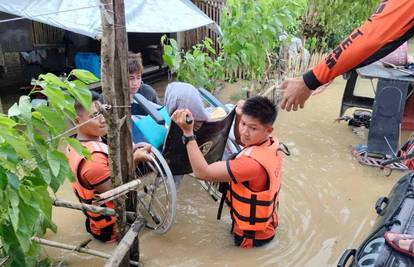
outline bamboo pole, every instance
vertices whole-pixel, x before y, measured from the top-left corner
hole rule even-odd
[[[9,260],[9,256],[7,256],[0,259],[0,266],[2,266]]]
[[[110,254],[95,250],[77,246],[67,244],[54,241],[40,238],[38,237],[32,237],[32,241],[33,241],[39,244],[51,247],[73,251],[80,253],[87,254],[107,259],[111,259],[111,254]],[[131,261],[128,263],[134,266],[141,266],[143,265],[136,261]]]
[[[57,207],[62,207],[79,210],[86,212],[90,212],[97,213],[107,216],[115,216],[116,214],[115,210],[114,209],[97,206],[80,203],[73,202],[59,199],[54,199],[53,201],[53,205]]]
[[[136,179],[129,182],[111,190],[106,191],[106,192],[99,194],[96,195],[96,200],[92,201],[94,205],[100,205],[106,202],[117,198],[128,193],[129,192],[133,190],[136,190],[139,185],[142,184],[140,180]]]
[[[91,205],[64,200],[60,199],[56,199],[53,204],[54,206],[59,207],[73,209],[77,210],[90,212],[97,213],[108,216],[116,216],[116,212],[114,209]],[[126,217],[131,220],[135,220],[136,219],[135,215],[136,213],[134,212],[126,211]]]
[[[106,263],[104,267],[116,267],[120,265],[122,260],[128,252],[135,241],[138,235],[140,230],[144,227],[145,224],[143,219],[142,218],[138,218],[131,226],[127,233],[124,236],[113,253],[110,259]]]

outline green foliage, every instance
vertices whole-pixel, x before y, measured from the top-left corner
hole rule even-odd
[[[289,27],[294,27],[297,23],[297,19],[301,11],[304,7],[304,0],[246,0],[242,1],[238,0],[228,0],[226,8],[222,16],[221,26],[223,31],[224,36],[222,40],[223,57],[226,70],[235,71],[242,68],[247,74],[247,79],[254,79],[258,80],[262,78],[269,64],[268,55],[273,52],[280,44],[280,39],[281,35],[286,34]]]
[[[85,108],[89,109],[91,105],[91,95],[85,83],[81,82],[63,81],[53,74],[39,75],[37,84],[42,87],[41,93],[47,96],[49,102],[36,106],[31,105],[29,96],[22,96],[19,101],[10,108],[7,115],[0,113],[0,258],[9,254],[8,264],[12,266],[35,266],[39,251],[38,246],[31,241],[32,236],[42,236],[48,228],[56,232],[56,227],[52,221],[52,200],[49,194],[49,188],[55,193],[63,183],[66,178],[73,179],[73,175],[71,171],[66,157],[58,148],[68,143],[87,156],[87,152],[77,140],[62,135],[66,129],[64,121],[72,121],[76,117],[74,106],[75,100],[80,102]],[[73,76],[79,72],[75,70],[70,76]],[[85,74],[89,79],[91,74]]]
[[[326,50],[334,47],[354,30],[374,12],[375,8],[379,3],[379,0],[356,0],[352,1],[346,0],[308,0],[307,9],[305,13],[302,17],[302,34],[308,38],[307,48],[311,50]]]
[[[214,90],[216,86],[216,80],[224,80],[224,69],[220,63],[220,59],[213,59],[216,53],[212,46],[212,40],[208,38],[204,40],[201,44],[194,45],[191,50],[187,51],[185,54],[181,51],[178,50],[177,43],[174,39],[169,39],[164,35],[161,40],[164,50],[163,59],[172,71],[177,73],[177,80],[189,83],[199,88],[204,88],[210,90]]]
[[[210,90],[215,89],[216,81],[225,79],[224,74],[227,74],[226,78],[232,80],[234,72],[242,69],[247,75],[247,79],[258,80],[264,76],[269,64],[269,56],[279,46],[281,35],[297,30],[300,12],[305,8],[306,0],[229,0],[226,7],[221,16],[221,27],[224,35],[220,42],[220,54],[216,55],[215,50],[211,47],[212,41],[208,38],[201,43],[194,46],[186,53],[179,51],[175,40],[169,38],[168,43],[165,36],[161,41],[164,47],[163,59],[172,71],[177,72],[177,80],[187,82],[199,87],[204,87]]]

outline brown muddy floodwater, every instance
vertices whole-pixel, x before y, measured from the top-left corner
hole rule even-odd
[[[378,197],[386,195],[402,173],[395,170],[389,178],[378,169],[360,165],[351,155],[351,145],[365,142],[366,138],[354,134],[346,123],[337,124],[333,122],[338,115],[340,102],[345,83],[343,79],[337,79],[324,93],[313,97],[304,110],[297,112],[280,112],[276,124],[275,133],[281,141],[289,146],[293,156],[286,158],[280,205],[280,224],[276,239],[265,247],[249,250],[242,250],[233,246],[230,232],[230,220],[227,215],[221,222],[216,220],[217,203],[212,200],[195,179],[187,176],[178,192],[177,220],[171,231],[162,237],[149,231],[142,233],[140,240],[141,248],[141,259],[145,266],[175,266],[179,267],[196,266],[261,266],[284,267],[313,267],[336,266],[338,259],[346,248],[357,247],[370,231],[375,219],[374,204]],[[58,227],[58,234],[50,233],[45,238],[73,244],[78,244],[89,237],[84,228],[84,218],[81,212],[59,208],[55,208],[53,217]],[[104,261],[94,257],[48,248],[44,251],[51,257],[65,262],[68,266],[103,266]],[[65,185],[57,196],[70,200],[76,200],[70,189],[69,183]],[[100,250],[109,251],[115,246],[106,245],[93,241],[89,247]],[[238,85],[232,85],[223,92],[227,97],[237,90]],[[372,85],[365,81],[360,87],[365,91],[372,94]]]

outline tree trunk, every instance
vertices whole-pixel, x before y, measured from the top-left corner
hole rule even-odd
[[[113,186],[117,187],[133,179],[134,177],[134,169],[132,157],[132,144],[130,119],[130,100],[127,67],[127,35],[125,25],[125,10],[123,0],[101,0],[102,5],[101,10],[102,25],[101,56],[101,66],[102,90],[105,102],[113,107],[110,110],[104,113],[108,126],[109,161]],[[121,240],[125,233],[126,217],[126,211],[135,211],[136,206],[133,202],[134,198],[131,193],[126,203],[124,198],[119,198],[115,200],[115,208],[118,218],[117,220],[118,240]],[[138,242],[136,238],[135,244],[131,246],[131,260],[138,260]],[[129,266],[129,252],[119,266]]]

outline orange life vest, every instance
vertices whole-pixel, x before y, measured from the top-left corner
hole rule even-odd
[[[79,167],[81,163],[85,158],[77,153],[77,152],[68,145],[66,154],[71,168],[75,176],[75,180],[72,184],[72,188],[81,203],[92,204],[92,202],[97,193],[95,189],[86,181],[79,177]],[[115,228],[116,216],[107,216],[96,213],[84,211],[84,213],[87,217],[86,228],[96,238],[102,241],[108,241],[115,240],[116,236]],[[103,153],[108,155],[108,146],[101,142],[93,141],[81,142],[86,147],[87,147],[91,154],[96,153]],[[100,205],[103,207],[114,208],[114,202],[110,201]]]
[[[244,232],[244,238],[256,240],[255,232],[260,231],[264,231],[272,221],[277,226],[277,221],[278,195],[281,185],[282,166],[283,160],[282,152],[279,148],[279,141],[270,138],[271,145],[267,142],[261,145],[248,147],[238,154],[236,158],[242,156],[249,157],[257,161],[266,171],[268,178],[268,186],[267,190],[256,192],[250,190],[247,183],[236,183],[232,181],[227,185],[226,200],[230,210],[230,214],[233,222]]]

